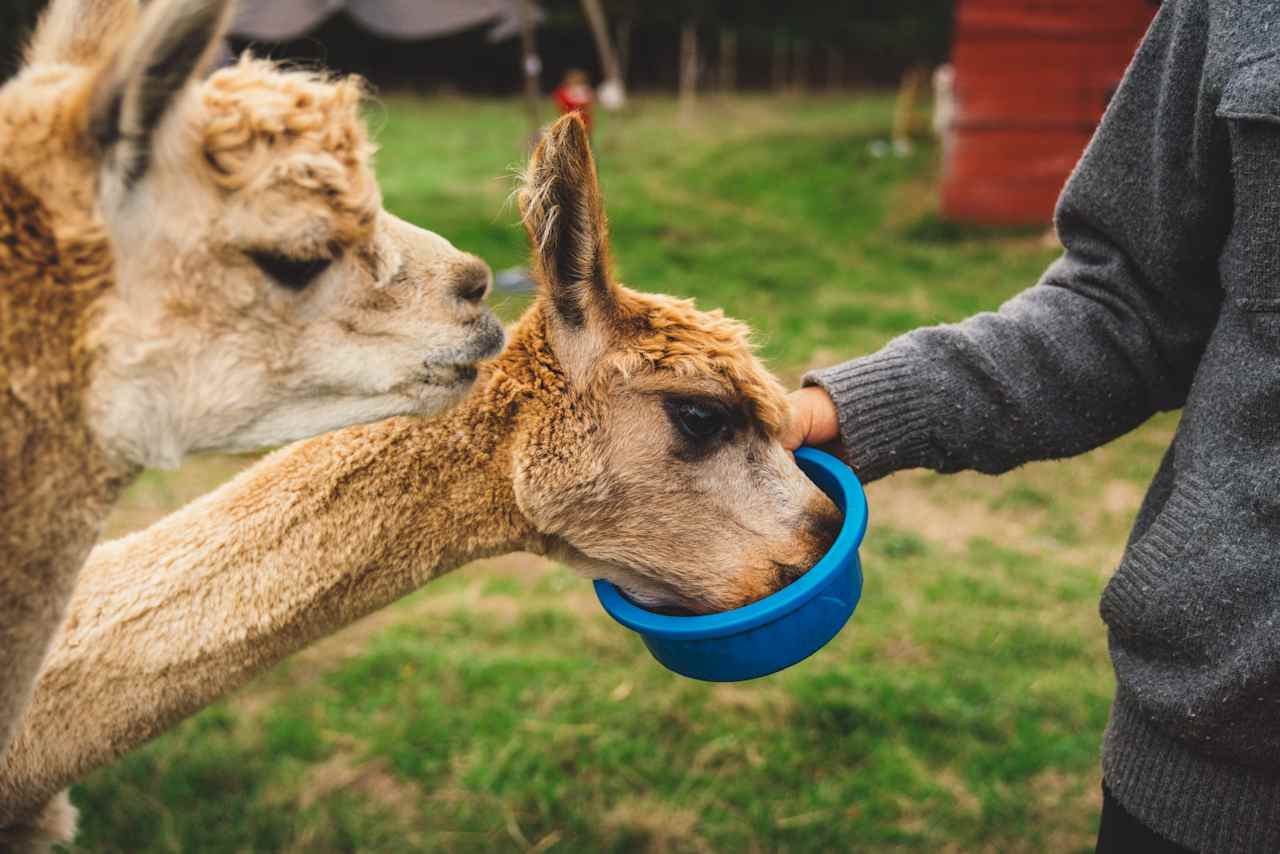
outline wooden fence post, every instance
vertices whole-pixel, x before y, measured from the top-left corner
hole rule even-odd
[[[720,32],[719,71],[718,85],[722,92],[732,92],[736,90],[737,53],[737,36],[736,31],[724,27]]]
[[[519,0],[521,31],[522,61],[524,80],[524,91],[530,126],[530,147],[535,146],[541,131],[540,108],[540,86],[541,62],[536,49],[536,38],[532,0]]]
[[[689,118],[692,114],[695,104],[699,60],[698,55],[697,30],[694,22],[686,21],[682,28],[681,35],[679,87],[678,100],[680,114],[685,118]]]

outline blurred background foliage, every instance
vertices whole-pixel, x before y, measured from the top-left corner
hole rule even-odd
[[[781,4],[754,0],[733,3],[726,0],[604,0],[614,40],[625,45],[628,87],[639,91],[673,89],[677,81],[681,28],[694,25],[708,57],[723,31],[737,35],[737,85],[743,89],[763,89],[776,85],[781,60],[788,85],[823,87],[895,82],[904,68],[918,64],[935,64],[945,59],[953,12],[953,0],[833,0]],[[484,26],[430,41],[396,42],[370,34],[341,13],[304,38],[269,48],[272,55],[327,64],[333,68],[360,73],[383,87],[493,94],[517,92],[522,84],[518,39],[489,43]],[[598,80],[602,74],[580,0],[543,0],[539,5],[547,15],[538,32],[544,86],[554,85],[567,68],[583,67]],[[13,72],[16,52],[46,0],[3,0],[0,11],[0,79]],[[839,66],[839,80],[832,81],[832,64]]]

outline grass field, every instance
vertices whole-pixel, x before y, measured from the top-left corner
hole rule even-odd
[[[1112,686],[1096,601],[1174,422],[1167,416],[1087,458],[1028,467],[1001,478],[905,473],[871,486],[864,597],[851,625],[819,656],[775,677],[743,685],[707,686],[672,676],[598,610],[588,584],[556,566],[521,555],[466,568],[311,649],[74,790],[84,818],[78,850],[98,852],[385,851],[1090,851],[1100,799],[1097,755]],[[770,363],[792,383],[803,369],[866,353],[900,331],[989,309],[1034,280],[1052,254],[1037,234],[983,234],[947,225],[935,213],[935,152],[925,146],[907,159],[873,157],[868,144],[885,136],[891,105],[880,97],[834,100],[744,100],[706,105],[692,123],[680,124],[669,101],[641,101],[627,117],[604,119],[596,140],[621,278],[637,288],[695,296],[754,324]],[[507,200],[525,126],[517,103],[385,99],[371,112],[382,146],[379,167],[388,207],[504,267],[522,262],[525,242]],[[112,521],[112,535],[144,525],[247,464],[243,459],[213,458],[142,478]],[[523,303],[508,297],[500,310],[513,318]]]

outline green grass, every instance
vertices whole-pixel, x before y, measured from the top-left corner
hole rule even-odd
[[[466,568],[304,653],[73,790],[84,817],[78,851],[186,851],[1077,851],[1090,850],[1099,802],[1097,756],[1112,687],[1096,600],[1174,422],[1164,417],[1111,446],[1075,461],[1026,467],[1002,478],[904,473],[871,487],[864,598],[850,627],[816,658],[774,677],[743,685],[709,686],[672,676],[597,609],[587,584],[562,568],[521,556]],[[901,331],[993,307],[1035,279],[1052,254],[1036,234],[978,232],[941,221],[934,197],[936,152],[924,145],[906,159],[872,157],[868,143],[886,134],[891,104],[882,97],[837,100],[744,100],[708,105],[693,124],[682,124],[667,101],[640,101],[627,117],[603,117],[596,141],[620,274],[633,287],[695,297],[752,323],[767,357],[784,376],[868,351]],[[390,99],[371,111],[382,147],[378,164],[388,208],[505,267],[523,262],[526,245],[507,200],[526,129],[517,103]],[[228,476],[244,461],[219,457],[143,478],[112,522],[113,534],[137,527]],[[513,317],[524,301],[508,297],[502,311]]]

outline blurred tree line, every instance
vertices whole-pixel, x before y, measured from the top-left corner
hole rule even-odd
[[[641,91],[677,89],[684,61],[686,82],[705,88],[797,90],[894,83],[908,66],[937,64],[947,56],[954,0],[798,0],[786,4],[771,0],[601,0],[629,89]],[[491,44],[483,27],[427,42],[394,42],[366,33],[341,13],[304,38],[284,44],[254,45],[256,51],[282,58],[319,62],[339,70],[361,73],[383,87],[487,93],[515,93],[522,87],[519,39]],[[598,80],[603,73],[581,0],[537,0],[546,15],[537,32],[538,52],[543,64],[542,86],[551,89],[568,68],[584,68]],[[0,0],[0,77],[14,70],[22,41],[46,0]]]
[[[697,79],[703,86],[759,89],[810,89],[896,82],[906,67],[941,63],[948,56],[954,0],[800,0],[788,3],[757,0],[601,0],[610,20],[613,40],[623,58],[624,74],[631,89],[674,89],[679,83],[683,40],[691,35],[697,52]],[[542,0],[549,17],[540,35],[557,49],[542,51],[549,68],[561,60],[561,54],[584,28],[580,0]],[[580,62],[598,73],[589,41],[573,45]]]

